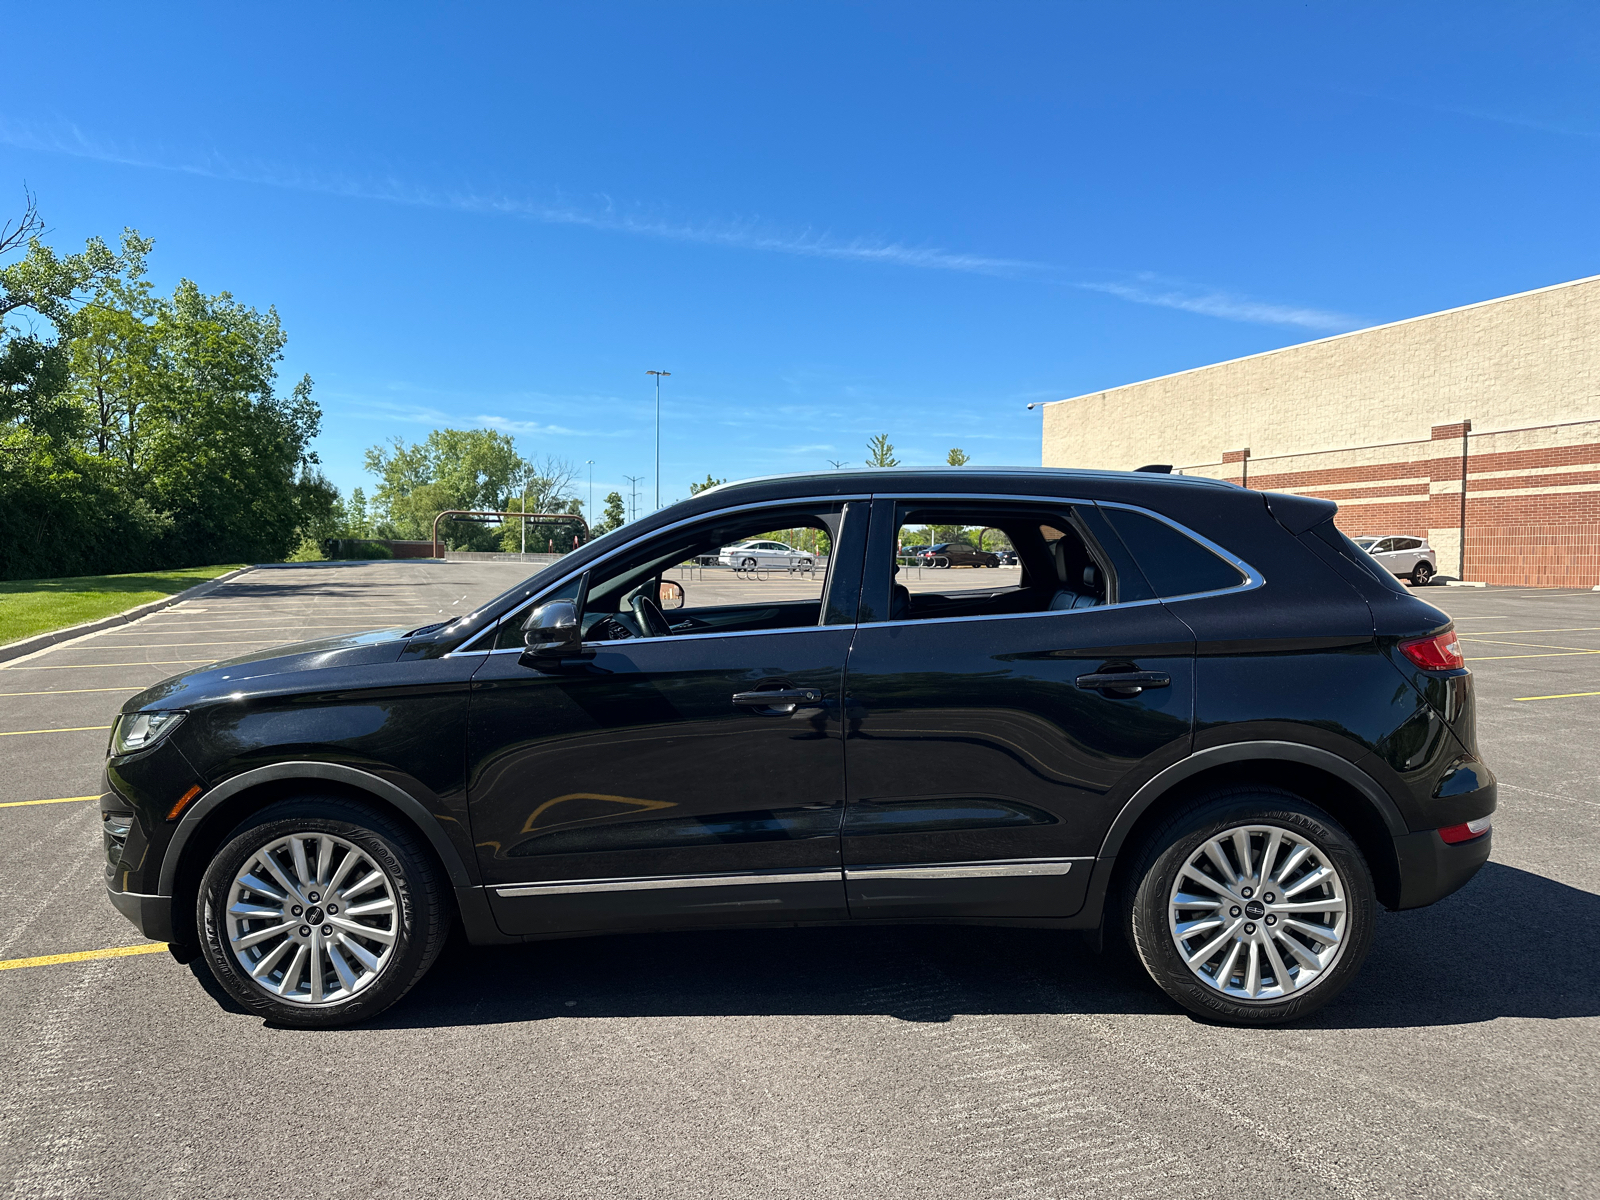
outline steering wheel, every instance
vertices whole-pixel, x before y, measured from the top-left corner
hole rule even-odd
[[[633,598],[632,603],[633,612],[645,636],[650,637],[664,637],[671,636],[671,630],[660,607],[645,594],[641,593]]]

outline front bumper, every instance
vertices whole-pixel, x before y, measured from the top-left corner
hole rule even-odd
[[[146,937],[152,940],[170,942],[173,936],[172,911],[172,897],[167,896],[115,891],[108,885],[107,892],[110,902]]]
[[[1403,835],[1394,839],[1400,874],[1400,894],[1396,909],[1412,909],[1432,904],[1464,886],[1489,858],[1493,839],[1492,831],[1471,841],[1453,845],[1445,843],[1436,829]]]

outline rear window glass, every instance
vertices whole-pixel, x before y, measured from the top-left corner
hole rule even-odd
[[[1355,542],[1337,528],[1331,519],[1314,527],[1310,532],[1328,544],[1345,559],[1389,590],[1402,594],[1408,594],[1406,588],[1381,564],[1376,561]]]
[[[1123,540],[1158,596],[1173,597],[1220,590],[1237,586],[1245,580],[1237,568],[1195,540],[1167,523],[1141,513],[1107,506],[1101,510]]]

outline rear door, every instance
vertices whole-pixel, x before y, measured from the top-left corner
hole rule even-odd
[[[1188,752],[1192,735],[1194,650],[1191,633],[1153,595],[1092,504],[907,497],[875,500],[859,625],[846,676],[847,803],[842,852],[851,915],[867,919],[929,916],[1062,917],[1081,908],[1093,858],[1113,814],[1110,794],[1131,770],[1152,760],[1175,761]],[[907,619],[887,620],[895,538],[902,524],[985,525],[1005,530],[1022,559],[1022,578],[985,572],[935,573],[905,580],[911,603]],[[1087,606],[1058,608],[1085,594]]]

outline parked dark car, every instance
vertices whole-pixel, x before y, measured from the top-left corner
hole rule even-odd
[[[1362,965],[1379,909],[1426,906],[1460,887],[1488,858],[1497,784],[1475,747],[1473,689],[1447,616],[1411,594],[1334,528],[1332,502],[1138,472],[877,470],[758,480],[715,488],[588,544],[499,598],[448,624],[321,640],[215,664],[154,686],[127,703],[112,734],[103,811],[110,900],[183,961],[198,956],[235,1000],[275,1022],[320,1027],[370,1017],[403,996],[427,970],[456,921],[475,944],[627,931],[938,920],[1083,931],[1094,941],[1126,942],[1167,996],[1202,1015],[1248,1026],[1290,1021],[1332,1000]],[[766,529],[813,527],[830,548],[821,598],[696,607],[692,584],[670,627],[657,602],[662,570]],[[992,590],[912,594],[893,580],[902,527],[992,527],[1007,535],[1022,569]],[[783,761],[779,772],[707,772],[707,761]]]
[[[994,568],[1001,565],[1000,555],[982,550],[968,544],[956,542],[952,543],[938,543],[920,551],[916,558],[920,565],[938,568],[945,568],[969,566]]]

